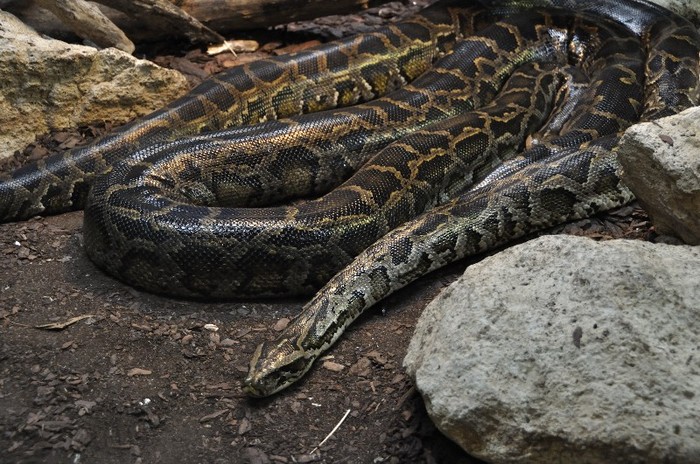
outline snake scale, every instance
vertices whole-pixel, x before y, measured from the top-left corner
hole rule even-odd
[[[473,0],[441,0],[404,22],[298,53],[238,66],[203,83],[180,100],[89,145],[24,167],[0,179],[0,221],[16,221],[35,215],[85,208],[84,233],[87,255],[102,269],[127,283],[158,293],[195,298],[222,298],[317,293],[276,340],[261,343],[254,355],[243,388],[254,397],[270,395],[294,383],[365,309],[415,279],[446,264],[562,222],[586,217],[630,201],[633,194],[619,181],[615,151],[622,130],[634,123],[676,113],[700,101],[700,38],[696,29],[682,18],[644,0]]]

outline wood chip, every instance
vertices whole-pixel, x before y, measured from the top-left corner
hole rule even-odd
[[[361,357],[356,363],[351,366],[349,371],[351,375],[363,377],[368,377],[371,373],[371,369],[372,363],[369,358],[365,357]]]
[[[127,376],[133,377],[136,376],[144,376],[151,375],[152,371],[150,370],[138,368],[132,368],[127,372]]]
[[[347,367],[341,364],[330,361],[325,361],[322,365],[322,367],[328,370],[335,372],[340,372]]]
[[[214,55],[226,52],[230,52],[234,53],[241,52],[254,52],[260,48],[260,46],[258,42],[254,40],[229,40],[222,43],[208,47],[207,52],[208,55]]]
[[[301,51],[321,44],[320,40],[312,40],[299,44],[292,44],[284,47],[278,48],[273,51],[274,54],[279,55]]]
[[[203,417],[199,419],[199,422],[202,423],[209,421],[218,417],[228,412],[230,410],[226,409],[222,409],[214,412]]]
[[[240,422],[238,430],[238,435],[243,435],[248,432],[252,429],[252,426],[250,422],[247,418],[243,418]]]
[[[366,354],[366,357],[370,359],[379,365],[383,366],[383,365],[387,363],[388,361],[379,351],[375,350],[372,351]]]
[[[220,341],[220,346],[225,347],[230,347],[235,345],[239,343],[238,342],[230,338],[226,338]]]

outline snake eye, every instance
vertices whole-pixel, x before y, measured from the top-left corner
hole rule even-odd
[[[280,376],[284,377],[288,379],[296,379],[308,370],[310,364],[308,359],[302,357],[294,361],[279,369]]]

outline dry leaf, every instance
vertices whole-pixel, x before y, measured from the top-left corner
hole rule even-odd
[[[66,321],[62,322],[58,322],[38,325],[35,326],[35,328],[47,330],[62,330],[71,325],[82,320],[88,318],[95,316],[91,314],[86,314],[88,315],[83,315],[74,317]]]
[[[62,350],[65,350],[72,347],[74,344],[75,343],[74,340],[70,340],[70,341],[64,343],[61,347]]]

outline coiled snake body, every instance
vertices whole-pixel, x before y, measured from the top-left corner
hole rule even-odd
[[[302,53],[241,66],[204,84],[173,104],[88,146],[18,170],[0,184],[0,218],[5,221],[85,207],[84,235],[87,253],[95,263],[121,280],[151,291],[179,296],[222,298],[318,292],[278,339],[258,346],[244,388],[254,396],[270,395],[297,380],[363,310],[418,277],[459,258],[495,247],[527,233],[624,204],[633,196],[618,179],[615,150],[621,131],[636,121],[655,119],[699,103],[699,33],[684,19],[644,1],[509,0],[457,1],[440,1],[409,21]],[[277,207],[280,202],[307,196],[319,197]]]

